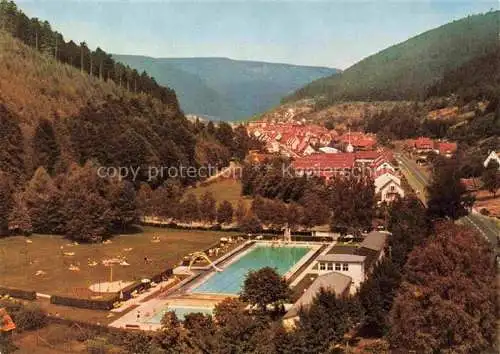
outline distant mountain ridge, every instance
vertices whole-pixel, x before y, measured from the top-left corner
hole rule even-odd
[[[330,68],[238,60],[213,57],[201,58],[155,58],[142,56],[113,54],[113,58],[140,71],[145,70],[162,85],[167,85],[175,90],[184,113],[200,115],[222,120],[240,120],[265,111],[279,104],[282,97],[291,93],[298,88],[314,80],[339,72],[339,70]]]
[[[484,14],[474,15],[446,24],[413,37],[404,42],[392,46],[366,58],[350,67],[340,74],[334,75],[314,81],[285,98],[284,101],[294,101],[306,98],[321,98],[326,105],[342,101],[407,100],[421,99],[425,97],[428,89],[444,77],[444,73],[451,72],[472,59],[486,55],[499,46],[499,34],[500,11],[492,11]]]

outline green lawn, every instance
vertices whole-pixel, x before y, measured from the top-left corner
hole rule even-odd
[[[251,202],[251,198],[241,196],[241,182],[236,180],[230,179],[222,179],[207,185],[203,185],[196,188],[187,189],[186,194],[193,193],[199,198],[208,191],[212,192],[212,193],[218,204],[224,200],[230,201],[235,209],[239,200],[243,200],[246,206],[250,208]]]
[[[60,236],[48,235],[33,235],[28,238],[17,236],[0,239],[0,286],[31,290],[52,295],[78,295],[77,288],[85,288],[94,283],[105,281],[109,281],[110,270],[101,263],[103,259],[125,256],[130,266],[114,265],[113,270],[113,281],[119,280],[132,281],[151,276],[179,263],[184,256],[192,252],[204,249],[224,236],[229,236],[233,234],[207,231],[191,231],[146,227],[141,233],[126,235],[121,235],[113,237],[110,244],[89,244],[71,245],[70,241]],[[88,259],[97,261],[98,265],[92,268],[88,265]],[[72,271],[68,269],[71,264],[79,267],[80,271]],[[160,242],[152,243],[153,236],[159,236]],[[62,252],[74,252],[75,256],[65,256]],[[39,270],[47,273],[43,275],[34,275]],[[144,257],[148,258],[152,262],[145,263]],[[33,241],[28,244],[27,240]]]

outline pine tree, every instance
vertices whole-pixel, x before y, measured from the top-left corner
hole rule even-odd
[[[64,228],[64,218],[62,212],[62,208],[61,191],[55,185],[51,177],[43,167],[39,167],[27,185],[23,194],[23,198],[33,227],[33,231],[39,233],[62,233]]]
[[[110,183],[106,199],[109,201],[112,215],[111,219],[112,219],[113,230],[124,232],[134,224],[138,222],[139,218],[138,209],[136,199],[136,193],[132,184],[127,181],[120,181],[116,179],[110,181]]]
[[[13,202],[11,211],[8,217],[8,226],[10,233],[25,235],[29,235],[33,232],[33,228],[27,207],[22,193],[15,193],[13,197]]]
[[[0,170],[9,175],[11,177],[13,185],[20,185],[22,182],[25,174],[24,157],[24,139],[18,122],[18,118],[13,114],[2,104],[0,104]]]
[[[0,236],[7,235],[9,231],[8,224],[8,217],[12,207],[13,202],[12,197],[12,186],[9,177],[4,173],[0,170]]]
[[[40,167],[44,167],[50,175],[54,175],[54,169],[60,155],[60,149],[56,139],[54,130],[51,122],[45,119],[41,119],[36,129],[32,144],[33,150],[33,164],[35,168]]]
[[[108,188],[109,184],[107,180],[99,177],[95,166],[89,162],[82,167],[75,165],[71,166],[70,170],[62,184],[61,190],[62,196],[62,208],[60,209],[63,213],[64,219],[64,232],[67,237],[84,242],[99,242],[104,238],[110,235],[112,229],[113,211],[111,204],[106,198]]]

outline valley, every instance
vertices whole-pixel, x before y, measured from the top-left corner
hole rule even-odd
[[[332,2],[114,2],[76,3],[0,1],[0,353],[199,354],[257,353],[282,354],[372,353],[497,353],[500,210],[500,53],[498,42],[500,11],[483,3],[426,3],[356,4]]]

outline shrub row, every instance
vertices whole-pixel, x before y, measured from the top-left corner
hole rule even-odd
[[[113,294],[112,296],[102,299],[93,299],[79,298],[64,296],[57,296],[55,295],[51,296],[50,301],[53,304],[68,306],[87,309],[100,310],[108,310],[113,309],[114,302],[131,299],[133,291],[139,291],[144,290],[149,287],[149,284],[144,284],[140,282],[136,282],[122,289],[123,298],[120,298],[120,294]],[[173,274],[173,269],[168,269],[150,278],[154,282],[159,282]]]
[[[87,309],[100,310],[109,310],[113,309],[113,304],[119,300],[118,294],[110,298],[104,299],[89,299],[69,297],[53,295],[50,299],[50,303],[54,304],[68,306]]]
[[[12,297],[27,300],[36,300],[37,296],[35,291],[28,291],[17,289],[2,287],[0,287],[0,296],[8,295]]]

